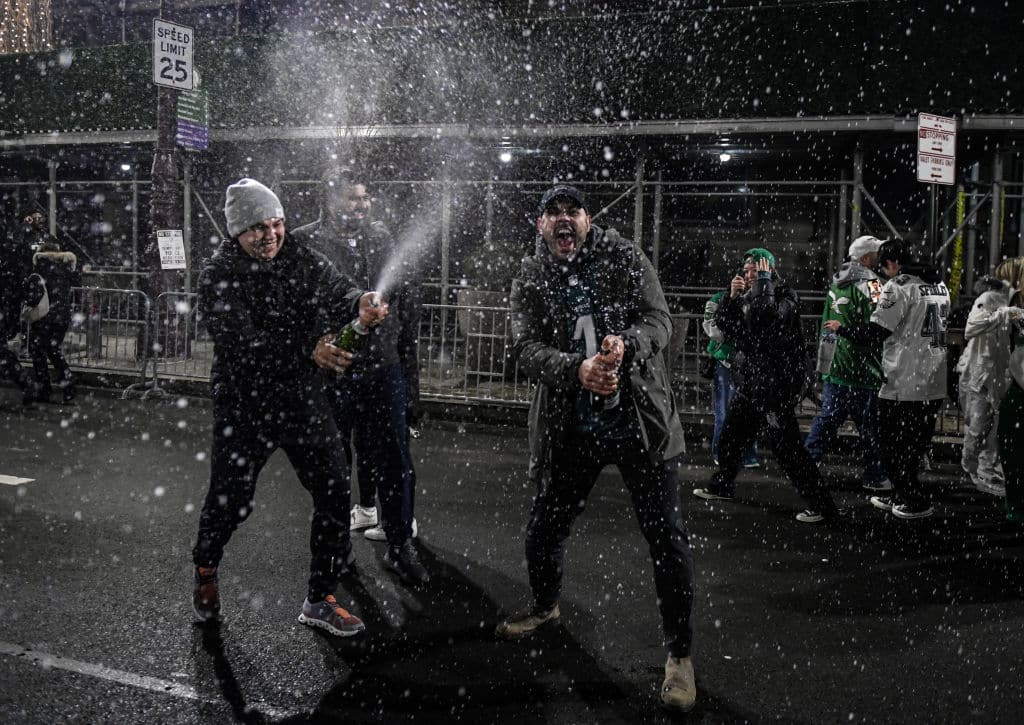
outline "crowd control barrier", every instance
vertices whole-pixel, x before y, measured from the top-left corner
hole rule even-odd
[[[126,375],[136,378],[123,394],[163,395],[168,381],[209,382],[214,346],[197,311],[197,294],[176,292],[161,293],[152,303],[144,293],[132,290],[97,288],[75,288],[73,322],[63,346],[72,369]],[[485,406],[528,407],[534,384],[520,373],[513,357],[509,307],[494,303],[494,295],[464,295],[458,304],[423,304],[419,335],[420,390],[423,400]],[[710,424],[713,418],[712,384],[698,375],[699,358],[707,343],[700,312],[684,312],[672,315],[673,333],[666,354],[682,418]],[[963,422],[956,403],[947,399],[937,422],[936,434],[960,436]],[[818,313],[801,316],[809,359],[813,360],[820,322]],[[799,404],[798,415],[807,418],[819,412],[820,381]]]

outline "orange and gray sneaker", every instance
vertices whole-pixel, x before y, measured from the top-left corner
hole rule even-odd
[[[298,618],[299,622],[312,627],[321,628],[334,635],[342,637],[354,636],[365,629],[364,623],[339,605],[333,595],[328,595],[322,601],[312,602],[307,598],[304,602]]]
[[[193,606],[196,617],[203,622],[220,620],[220,604],[217,577],[217,567],[196,567],[194,571]]]

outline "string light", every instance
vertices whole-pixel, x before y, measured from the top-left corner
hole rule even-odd
[[[0,0],[0,53],[18,53],[48,50],[53,48],[51,0]]]

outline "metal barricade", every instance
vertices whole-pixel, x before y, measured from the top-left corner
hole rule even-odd
[[[508,307],[424,304],[419,339],[421,397],[428,400],[457,400],[469,403],[501,403],[514,406],[528,406],[532,389],[511,360],[511,341],[510,316]]]
[[[198,297],[197,293],[173,292],[160,293],[153,305],[151,323],[153,331],[152,362],[152,381],[149,393],[162,393],[159,380],[209,381],[213,356],[213,344],[198,317]]]
[[[138,373],[140,384],[145,381],[145,356],[143,352],[148,346],[148,321],[150,312],[150,299],[141,291],[103,288],[75,287],[72,291],[72,316],[71,325],[64,341],[65,356],[73,369],[114,373]]]

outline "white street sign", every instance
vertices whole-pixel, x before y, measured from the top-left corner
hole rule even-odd
[[[160,256],[161,268],[165,270],[172,269],[186,269],[186,261],[183,234],[182,230],[157,230],[157,239]]]
[[[153,47],[153,82],[158,85],[179,89],[194,90],[194,75],[193,53],[195,36],[192,28],[154,18]]]
[[[951,185],[955,184],[955,160],[957,119],[920,113],[918,123],[918,164],[917,175],[918,181]]]

